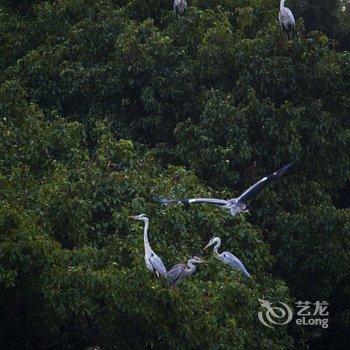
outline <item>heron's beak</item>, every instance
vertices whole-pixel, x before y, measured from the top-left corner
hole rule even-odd
[[[208,243],[203,250],[205,250],[211,246],[213,244],[209,243]]]

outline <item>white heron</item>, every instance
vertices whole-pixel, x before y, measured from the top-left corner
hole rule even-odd
[[[155,200],[162,204],[166,205],[177,204],[181,203],[187,205],[199,203],[206,204],[211,204],[222,208],[227,210],[234,216],[239,213],[247,210],[247,206],[246,202],[251,199],[255,197],[272,181],[276,180],[284,174],[285,174],[288,169],[292,163],[290,163],[282,168],[258,181],[238,197],[226,200],[222,199],[210,198],[203,198],[181,199],[167,199],[159,197],[155,197]]]
[[[220,254],[219,255],[218,250],[221,245],[221,239],[218,237],[212,237],[209,242],[204,249],[205,250],[211,246],[214,245],[213,251],[216,258],[220,260],[226,264],[230,265],[232,268],[240,270],[246,277],[250,277],[250,275],[247,270],[243,264],[236,256],[231,253],[226,251]]]
[[[284,6],[285,0],[280,0],[279,22],[281,28],[285,34],[288,39],[292,39],[293,32],[295,27],[295,20],[292,11],[288,8]]]
[[[162,277],[166,277],[167,272],[165,266],[160,258],[153,250],[150,246],[148,238],[148,233],[149,221],[148,217],[144,214],[129,217],[144,222],[144,238],[145,258],[145,262],[147,267],[151,272],[156,274],[157,277],[162,276]]]
[[[184,263],[182,263],[177,264],[170,269],[167,273],[168,280],[171,287],[172,286],[173,287],[182,282],[184,278],[191,276],[196,270],[196,264],[205,262],[206,261],[196,256],[194,257],[189,259],[186,266]]]
[[[178,18],[184,14],[186,12],[187,8],[187,4],[186,0],[174,0],[174,2],[173,6],[175,14],[177,17]]]

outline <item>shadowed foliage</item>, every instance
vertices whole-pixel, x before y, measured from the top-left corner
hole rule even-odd
[[[327,25],[319,27],[307,21],[307,6],[288,4],[297,19],[295,39],[286,42],[278,25],[278,1],[241,0],[188,1],[188,11],[179,19],[175,18],[171,3],[139,0],[125,1],[100,0],[8,1],[0,4],[0,152],[0,334],[3,349],[84,349],[95,346],[105,349],[342,349],[349,343],[350,233],[349,203],[350,127],[350,55],[347,50],[337,51],[324,32],[337,40],[337,33]],[[199,266],[196,273],[181,284],[178,292],[169,289],[166,282],[151,275],[144,266],[142,225],[129,219],[129,215],[145,213],[150,217],[150,239],[152,247],[168,268],[193,256],[203,254],[202,249],[212,236],[219,236],[223,242],[223,248],[239,257],[252,275],[250,280],[206,254],[207,263]],[[161,206],[153,201],[153,196],[176,198],[206,196],[233,198],[260,178],[292,161],[293,166],[288,173],[263,191],[253,202],[250,213],[232,217],[225,212],[209,206]],[[269,328],[259,322],[257,315],[261,308],[258,298],[294,306],[295,301],[329,301],[330,328],[285,326]],[[346,15],[332,24],[347,37]]]

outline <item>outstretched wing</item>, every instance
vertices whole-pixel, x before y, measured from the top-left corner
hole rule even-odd
[[[194,198],[192,199],[187,199],[186,201],[190,204],[194,203],[203,204],[212,204],[222,206],[222,205],[226,205],[229,202],[226,200],[214,198]]]
[[[181,263],[179,263],[173,267],[167,272],[167,276],[169,281],[169,284],[172,285],[176,284],[180,280],[182,273],[186,267],[185,264]]]
[[[229,202],[227,200],[212,198],[203,198],[183,199],[168,199],[160,197],[154,197],[155,200],[159,203],[164,205],[179,204],[181,203],[185,205],[194,204],[196,203],[201,204],[211,204],[221,206],[225,205]]]
[[[292,164],[293,163],[289,163],[289,164],[280,169],[266,177],[263,178],[257,182],[238,197],[238,201],[245,202],[253,198],[259,194],[269,183],[276,180],[284,174],[286,173],[286,172]]]
[[[166,268],[161,259],[154,253],[153,253],[150,258],[149,261],[151,264],[155,272],[159,274],[158,275],[162,276],[166,276],[167,270],[166,272]]]
[[[220,254],[223,260],[233,268],[240,270],[245,276],[250,277],[250,275],[245,267],[241,261],[235,256],[232,253],[228,252],[222,252],[224,253]]]

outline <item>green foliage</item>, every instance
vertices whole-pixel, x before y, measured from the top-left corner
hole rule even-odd
[[[349,49],[350,21],[350,17],[349,2],[345,0],[323,0],[319,1],[313,0],[299,0],[301,1],[290,0],[290,5],[288,4],[298,16],[303,18],[306,28],[310,31],[316,30],[324,32],[330,37],[334,39],[338,42],[340,49]]]
[[[203,346],[207,348],[218,346],[224,348],[233,342],[240,348],[252,347],[258,338],[266,349],[272,345],[281,348],[290,347],[290,340],[283,329],[277,335],[257,322],[256,315],[259,296],[263,295],[271,299],[289,298],[285,283],[270,276],[268,272],[272,262],[269,246],[262,241],[261,233],[241,218],[228,223],[224,215],[217,215],[215,209],[207,208],[204,213],[198,208],[188,213],[176,207],[165,210],[152,203],[148,192],[171,191],[175,175],[181,178],[181,191],[193,191],[201,186],[195,176],[180,168],[170,168],[163,173],[149,152],[140,158],[131,141],[123,140],[116,141],[110,129],[105,123],[98,121],[94,130],[96,141],[95,151],[90,155],[85,136],[76,122],[64,122],[58,119],[46,121],[41,110],[36,106],[27,102],[26,94],[16,82],[9,82],[3,85],[1,92],[4,114],[2,122],[2,147],[7,147],[10,159],[4,159],[2,163],[0,228],[1,236],[1,308],[6,322],[2,324],[3,335],[7,340],[6,347],[21,346],[30,338],[29,346],[60,347],[90,346],[96,343],[108,348],[166,347],[181,348]],[[128,219],[128,214],[147,211],[151,218],[151,237],[153,246],[170,266],[199,251],[214,232],[225,239],[226,245],[242,257],[256,277],[251,281],[245,282],[240,274],[212,261],[193,278],[185,282],[180,294],[169,289],[164,281],[153,279],[144,269],[141,227]],[[41,156],[40,168],[37,160],[41,149],[48,149]],[[58,140],[65,140],[65,148],[59,147]],[[37,133],[40,124],[44,139]],[[14,314],[13,305],[17,305]]]
[[[98,1],[63,0],[57,1],[3,2],[0,6],[1,49],[0,68],[0,333],[3,348],[86,348],[97,345],[102,348],[241,349],[280,349],[330,346],[340,349],[348,340],[350,237],[349,203],[350,129],[350,53],[334,51],[332,41],[319,31],[307,33],[300,18],[294,40],[286,43],[277,24],[278,5],[275,1],[241,0],[190,1],[187,15],[176,21],[170,3],[155,1]],[[150,242],[168,268],[200,252],[214,234],[222,238],[224,249],[232,252],[243,261],[254,278],[245,281],[240,274],[207,255],[208,264],[199,267],[197,273],[184,281],[177,292],[170,290],[164,280],[156,280],[144,267],[142,227],[127,216],[145,212],[150,218]],[[331,331],[267,328],[258,321],[259,298],[292,304],[293,300],[329,300]],[[209,206],[194,206],[186,210],[182,206],[161,207],[151,199],[157,194],[171,197],[210,196],[232,198],[260,178],[290,161],[296,161],[290,173],[268,188],[254,201],[251,213],[233,218]],[[302,15],[290,4],[297,19]]]

